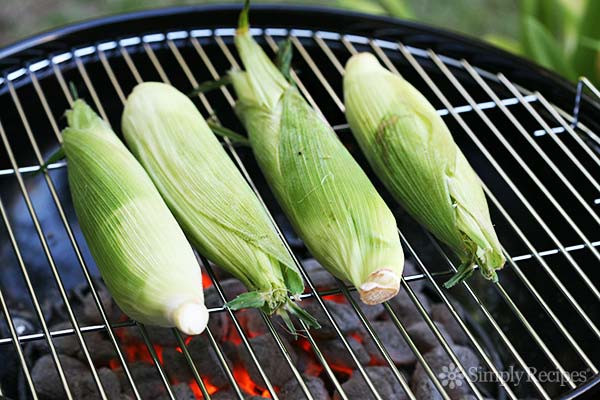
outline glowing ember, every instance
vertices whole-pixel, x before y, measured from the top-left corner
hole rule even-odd
[[[187,383],[197,399],[201,399],[203,398],[203,394],[201,389],[197,382],[194,380],[192,380]],[[213,385],[205,378],[203,378],[203,382],[206,389],[206,390],[210,396],[211,395],[215,393],[219,390],[219,388]]]
[[[226,339],[226,341],[228,341],[236,345],[240,345],[242,341],[241,338],[238,333],[235,329],[231,329]]]
[[[350,335],[350,336],[360,343],[363,343],[364,341],[363,337],[356,332],[355,332]]]
[[[272,398],[268,390],[264,390],[258,387],[256,383],[252,380],[248,372],[245,368],[239,366],[235,366],[233,373],[235,379],[241,389],[248,394],[254,396],[259,396],[265,398]]]
[[[334,302],[342,304],[346,303],[346,299],[344,295],[342,294],[335,294],[331,295],[327,295],[322,297],[323,299]]]
[[[138,344],[128,344],[125,349],[125,353],[127,361],[130,362],[142,361],[144,362],[153,363],[153,359],[145,344],[140,343]],[[153,345],[154,350],[160,363],[163,364],[163,350],[162,346],[157,345]]]
[[[207,288],[213,285],[212,281],[209,275],[205,273],[202,273],[202,282],[203,288]]]
[[[351,376],[353,372],[353,369],[347,366],[334,364],[331,364],[331,367],[334,371],[342,373],[346,375]]]
[[[297,342],[298,345],[305,351],[310,353],[311,351],[311,345],[309,341],[303,338],[300,338]]]

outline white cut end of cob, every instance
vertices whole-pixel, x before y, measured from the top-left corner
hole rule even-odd
[[[391,269],[383,268],[373,272],[368,276],[367,280],[358,287],[358,291],[361,299],[365,304],[372,305],[378,304],[388,300],[395,296],[398,293],[400,285],[400,276]]]
[[[209,317],[208,311],[204,304],[192,302],[188,302],[181,305],[174,311],[173,318],[175,326],[182,332],[188,335],[196,335],[203,332],[207,325]]]

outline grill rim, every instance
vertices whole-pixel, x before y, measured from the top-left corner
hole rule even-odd
[[[435,27],[422,23],[385,16],[381,16],[323,6],[306,6],[257,4],[252,7],[253,26],[259,28],[264,26],[275,27],[303,27],[316,30],[322,29],[320,21],[326,20],[327,28],[343,34],[355,34],[392,40],[410,44],[406,37],[414,34],[427,35],[428,46],[437,53],[445,54],[438,48],[452,43],[455,52],[466,52],[460,57],[485,70],[487,64],[494,65],[494,71],[503,73],[514,83],[528,82],[532,87],[543,87],[543,92],[554,104],[567,105],[566,109],[571,110],[577,90],[576,84],[567,80],[556,73],[525,58],[513,54],[473,37],[447,29]],[[0,76],[4,75],[14,66],[20,66],[40,56],[40,51],[45,57],[58,49],[50,47],[64,40],[64,50],[70,50],[78,45],[89,44],[106,37],[105,28],[117,29],[110,37],[120,37],[129,33],[139,36],[144,31],[159,32],[178,27],[183,30],[181,19],[187,16],[193,21],[192,25],[207,28],[231,25],[230,16],[240,11],[242,6],[235,4],[211,4],[157,8],[94,18],[43,31],[0,48]],[[581,107],[595,107],[600,113],[600,105],[584,92]],[[314,22],[309,22],[304,15],[317,14]],[[581,112],[587,126],[590,122],[584,117],[590,113]],[[289,19],[299,19],[301,23],[294,24]],[[205,14],[211,14],[210,19],[202,20]],[[283,22],[274,15],[284,18]],[[149,28],[150,23],[157,23]]]
[[[239,9],[239,7],[224,7],[230,10],[235,10]],[[183,7],[183,9],[187,9],[192,8],[194,9],[198,7]],[[106,18],[102,18],[99,20],[104,20],[113,18],[115,17],[110,17]],[[153,29],[154,32],[160,31],[160,29]],[[131,13],[134,14],[142,14],[143,12],[139,13]],[[140,35],[139,31],[136,35]],[[272,8],[270,7],[262,7],[265,8]],[[154,11],[161,11],[159,10],[151,10]],[[362,14],[355,13],[355,14],[362,15]],[[568,396],[564,398],[571,398]],[[217,8],[222,8],[220,7],[214,7]],[[206,8],[204,7],[199,7],[202,8]],[[48,34],[52,32],[47,33]],[[296,7],[291,7],[294,8]],[[577,388],[580,389],[582,388]]]

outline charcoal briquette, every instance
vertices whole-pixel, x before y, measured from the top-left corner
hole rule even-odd
[[[343,366],[351,368],[356,368],[356,365],[350,353],[343,343],[341,339],[331,339],[327,340],[319,340],[317,344],[328,363],[339,366]],[[370,360],[370,355],[361,343],[353,337],[347,337],[346,339],[350,347],[361,365],[367,365]]]
[[[361,323],[356,313],[349,304],[323,300],[329,312],[334,319],[342,333],[347,334],[359,330]],[[321,325],[321,329],[315,329],[311,331],[314,337],[323,339],[336,338],[338,335],[322,307],[316,300],[312,300],[303,302],[305,310],[318,320]]]
[[[471,394],[471,391],[460,371],[450,358],[443,348],[438,347],[424,355],[424,359],[431,368],[435,375],[442,381],[448,378],[450,373],[458,379],[451,379],[446,382],[441,382],[444,386],[449,396],[453,399],[460,399],[464,396]],[[411,387],[415,393],[419,391],[418,399],[430,399],[437,392],[434,386],[422,365],[418,363],[411,379]],[[480,366],[478,358],[470,348],[458,345],[452,345],[451,347],[466,372],[473,378]],[[453,385],[450,385],[450,380],[452,380]],[[426,391],[433,388],[433,391]],[[428,383],[423,381],[430,381]]]
[[[377,319],[385,313],[385,309],[382,304],[368,305],[362,302],[358,293],[353,291],[351,295],[356,303],[360,308],[367,320],[372,321]]]
[[[444,399],[437,388],[431,380],[427,377],[417,376],[413,375],[411,386],[411,390],[415,396],[417,400],[442,400]]]
[[[75,333],[71,333],[63,336],[52,337],[52,342],[57,352],[61,354],[76,357],[81,347],[79,340]],[[50,331],[54,332],[69,329],[74,329],[71,323],[67,321],[50,326]],[[50,352],[47,342],[44,340],[36,341],[34,345],[36,348],[39,354],[45,354]]]
[[[101,324],[103,320],[88,282],[79,285],[73,288],[70,293],[70,302],[74,309],[81,323],[96,324]],[[95,278],[93,283],[100,301],[102,305],[108,320],[112,321],[119,317],[121,312],[116,305],[111,295],[103,282]]]
[[[460,344],[467,344],[469,341],[467,336],[456,320],[452,315],[446,305],[442,303],[437,303],[431,306],[431,315],[434,320],[443,324],[446,330],[455,343]],[[460,305],[454,304],[455,309],[461,318],[465,315],[465,312]]]
[[[176,400],[196,400],[194,393],[191,389],[187,383],[180,383],[173,386],[172,387],[173,394]]]
[[[166,390],[155,365],[144,362],[135,362],[128,365],[130,373],[141,398],[155,399],[165,394]],[[133,398],[133,394],[130,383],[127,377],[121,368],[114,371],[119,378],[123,392]]]
[[[423,317],[411,299],[405,288],[401,287],[399,293],[387,302],[396,316],[405,327],[415,322],[422,321]],[[421,292],[415,291],[415,296],[427,313],[430,309],[430,302],[426,295]]]
[[[252,336],[257,336],[265,334],[270,334],[270,330],[257,309],[248,309],[243,311],[247,312],[247,316],[244,322],[247,332],[251,332]],[[274,329],[279,335],[289,340],[293,340],[293,335],[288,329],[281,317],[277,315],[272,315],[267,318],[269,318]],[[301,302],[299,306],[302,306]]]
[[[219,282],[222,290],[225,296],[226,301],[232,300],[240,294],[248,291],[247,290],[243,283],[237,279],[233,278],[229,278],[231,279],[226,279]],[[212,286],[205,289],[204,292],[205,305],[209,308],[215,308],[222,307],[224,303],[216,287]]]
[[[372,366],[364,368],[381,398],[386,399],[403,400],[408,398],[399,381],[388,366]],[[342,384],[342,388],[349,399],[354,399],[367,400],[376,398],[367,384],[362,375],[356,370],[350,379]],[[334,400],[339,400],[342,398],[336,390],[333,397]]]
[[[104,390],[106,395],[109,400],[119,399],[121,394],[121,385],[118,376],[109,368],[105,367],[98,369],[98,374],[102,384]],[[93,382],[94,388],[95,386],[95,382]]]
[[[399,366],[408,366],[413,365],[416,361],[415,355],[404,339],[397,327],[392,321],[376,321],[370,324],[395,364]],[[366,332],[363,335],[365,348],[371,357],[380,363],[386,362],[384,357],[379,350],[374,340]]]
[[[200,375],[208,378],[211,384],[219,388],[226,387],[229,383],[226,373],[216,352],[210,344],[210,342],[206,334],[196,336],[191,340],[187,346],[188,351],[197,368]],[[232,370],[232,364],[224,354],[225,360],[230,370]],[[192,379],[191,370],[189,372],[188,379]],[[178,353],[182,359],[183,358],[183,354]]]
[[[216,313],[211,313],[208,324],[208,328],[209,328],[216,341],[223,341],[227,336],[230,328],[232,328],[230,320],[230,316],[225,312],[214,312]]]
[[[326,290],[331,289],[338,288],[338,284],[336,278],[323,268],[319,262],[313,258],[309,258],[301,261],[303,268],[310,278],[313,284],[317,290]]]
[[[162,352],[163,367],[168,377],[173,381],[188,381],[193,379],[192,371],[184,355],[174,348],[164,348]]]
[[[68,380],[69,388],[74,398],[89,399],[99,399],[100,395],[98,391],[97,385],[88,367],[77,359],[64,355],[59,355],[59,359],[64,372]],[[51,355],[47,354],[37,360],[32,370],[32,378],[40,398],[50,400],[66,398],[66,394],[55,365]],[[112,371],[106,368],[99,368],[98,375],[101,382],[109,399],[118,399],[121,391],[121,387],[118,379]]]
[[[154,345],[158,345],[164,347],[174,347],[178,346],[178,342],[176,336],[171,328],[167,328],[151,326],[145,326],[150,342]],[[140,329],[134,328],[124,329],[123,339],[126,344],[134,344],[145,343]],[[184,339],[186,336],[182,334]]]
[[[270,334],[260,335],[249,340],[251,346],[261,366],[271,383],[276,386],[281,386],[293,377],[293,373],[277,344],[274,339]],[[254,382],[263,389],[266,388],[258,370],[245,346],[240,345],[239,348],[240,359]],[[297,356],[293,349],[285,338],[281,338],[283,344],[287,350],[293,364],[296,365],[297,360]]]
[[[51,354],[46,354],[38,359],[35,363],[31,372],[32,379],[37,390],[39,396],[44,399],[61,399],[67,397],[59,376]],[[74,377],[74,379],[80,379],[76,377],[89,374],[85,365],[77,359],[64,355],[59,355],[59,359],[66,377]]]
[[[320,378],[312,376],[302,375],[302,378],[309,392],[312,396],[314,400],[330,400],[330,397],[324,383]],[[307,397],[296,378],[294,377],[280,388],[279,397],[286,400],[305,400]]]
[[[94,362],[98,365],[108,365],[109,361],[117,357],[113,343],[112,343],[104,338],[101,333],[97,332],[93,333],[87,333],[83,335],[88,349],[93,358]],[[85,361],[85,355],[82,350],[79,350],[77,355],[80,360]]]
[[[431,327],[424,321],[411,324],[407,329],[408,334],[418,349],[423,353],[425,353],[441,345],[441,344]],[[454,343],[452,339],[442,324],[434,321],[434,323],[442,337],[450,344]]]

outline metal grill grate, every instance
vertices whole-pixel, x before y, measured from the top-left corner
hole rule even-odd
[[[345,60],[356,51],[371,51],[393,72],[403,74],[435,104],[482,179],[499,234],[506,246],[507,266],[498,284],[479,285],[478,277],[447,292],[439,284],[456,270],[452,257],[423,230],[405,227],[414,223],[403,219],[399,231],[406,252],[416,260],[420,273],[404,277],[402,285],[429,328],[465,377],[469,374],[416,295],[410,282],[425,281],[463,330],[480,360],[494,375],[503,396],[517,399],[516,386],[481,336],[481,328],[493,336],[508,363],[526,374],[526,386],[539,398],[566,393],[582,384],[570,372],[587,368],[590,379],[598,376],[600,330],[598,326],[597,303],[600,297],[594,276],[587,276],[600,263],[598,217],[600,158],[592,146],[600,144],[599,136],[578,121],[578,107],[573,115],[555,107],[540,93],[519,88],[501,74],[496,75],[433,51],[359,36],[307,30],[257,29],[253,31],[269,51],[277,50],[277,40],[290,35],[295,50],[293,78],[308,101],[330,123],[346,143],[353,143],[343,116],[341,77]],[[145,327],[131,321],[109,322],[85,259],[64,206],[64,197],[52,177],[64,172],[65,162],[53,164],[47,173],[33,177],[48,150],[60,142],[61,113],[73,101],[67,83],[74,82],[103,117],[116,128],[125,98],[135,84],[149,79],[171,83],[184,92],[239,65],[231,48],[233,28],[156,33],[101,43],[53,56],[5,74],[0,83],[0,99],[8,106],[0,110],[0,136],[9,161],[0,165],[4,202],[0,202],[2,220],[42,332],[20,335],[5,293],[9,288],[0,286],[0,304],[11,334],[0,339],[0,346],[14,346],[32,398],[38,398],[22,345],[34,341],[46,340],[66,394],[72,398],[68,380],[53,342],[58,337],[75,334],[102,398],[106,396],[84,337],[91,332],[106,331],[136,399],[141,395],[129,370],[116,329],[126,327],[140,331],[169,397],[175,396]],[[15,229],[15,218],[4,203],[16,194],[28,213],[41,246],[73,328],[50,332],[41,304],[42,299],[32,282]],[[54,259],[49,234],[39,214],[45,206],[57,212],[74,257],[102,318],[102,324],[80,326],[70,304],[61,267]],[[315,298],[376,399],[382,398],[321,297],[337,293],[344,295],[409,398],[415,398],[407,379],[395,364],[348,288],[340,282],[338,290],[318,292],[294,255],[310,290],[302,298]],[[197,103],[204,116],[215,115],[232,125],[234,96],[226,87],[214,93],[199,96]],[[225,139],[224,146],[268,210],[274,207],[249,156]],[[387,313],[444,399],[451,397],[389,304],[384,304]],[[227,313],[273,399],[278,393],[259,361],[235,313],[224,307],[209,309],[210,313]],[[271,320],[263,314],[263,320],[290,368],[307,398],[313,398]],[[305,334],[315,356],[342,398],[347,398],[338,378],[309,330]],[[238,398],[245,397],[210,328],[206,333]],[[211,396],[179,332],[172,330],[205,399]],[[563,376],[565,384],[557,390],[535,374],[532,365],[544,365]],[[52,204],[37,204],[28,182],[44,178]],[[224,304],[227,299],[209,262],[199,256]],[[476,324],[462,317],[454,299],[472,306]],[[476,399],[486,397],[477,382],[466,381]],[[580,94],[585,85],[598,92],[586,81],[581,81]]]

